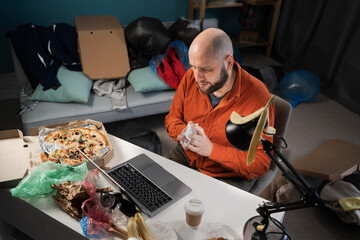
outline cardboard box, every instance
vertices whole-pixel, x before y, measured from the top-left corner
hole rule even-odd
[[[11,130],[0,131],[0,188],[8,188],[15,187],[20,181],[23,177],[27,175],[28,171],[32,170],[41,164],[40,156],[41,148],[39,142],[38,137],[32,136],[24,136],[20,130],[15,129]]]
[[[107,137],[110,145],[110,149],[103,158],[94,160],[96,164],[102,167],[106,165],[111,160],[114,155],[114,149],[106,131],[102,123],[94,120],[87,119],[85,120],[55,124],[32,128],[30,130],[30,136],[24,136],[21,131],[16,129],[12,130],[0,131],[0,188],[10,188],[15,187],[27,173],[41,164],[40,154],[42,151],[39,141],[39,133],[42,128],[56,128],[73,127],[88,124],[92,124]],[[88,165],[89,169],[93,169],[93,168]]]
[[[93,80],[104,79],[110,79],[123,77],[129,72],[130,68],[124,30],[118,21],[116,17],[108,15],[92,15],[88,16],[78,16],[74,18],[75,25],[78,35],[78,43],[80,58],[84,75]]]
[[[304,157],[296,161],[293,165],[299,173],[304,175],[327,180],[339,180],[357,170],[359,170],[360,166],[359,158],[360,154],[360,145],[359,145],[341,140],[328,140],[318,148],[311,153]]]

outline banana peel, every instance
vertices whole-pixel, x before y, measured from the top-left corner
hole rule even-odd
[[[136,213],[135,216],[130,218],[127,225],[128,236],[129,238],[132,237],[136,238],[140,240],[158,240],[154,234],[152,232],[148,226],[140,213]]]
[[[128,220],[127,229],[129,239],[131,237],[135,238],[139,240],[145,240],[142,237],[136,222],[134,217],[132,217]]]

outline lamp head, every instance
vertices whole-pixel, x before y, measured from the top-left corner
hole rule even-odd
[[[226,125],[225,130],[226,136],[229,142],[237,149],[241,151],[248,151],[250,144],[252,138],[259,119],[259,117],[256,118],[246,123],[242,124],[236,124],[234,123],[229,119]]]
[[[254,160],[256,155],[256,150],[259,143],[261,135],[268,121],[269,110],[269,106],[273,98],[272,95],[264,107],[263,107],[252,113],[247,116],[242,116],[234,111],[230,116],[230,118],[225,127],[225,131],[227,138],[232,145],[236,148],[242,151],[248,151],[247,158],[247,163],[248,167]],[[268,133],[274,134],[276,130],[272,127],[268,127]]]

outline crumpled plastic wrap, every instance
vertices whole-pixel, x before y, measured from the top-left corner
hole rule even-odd
[[[208,226],[208,230],[207,239],[216,239],[221,238],[229,240],[238,240],[242,239],[231,229],[231,227],[217,223],[209,223]]]
[[[99,173],[97,169],[89,171],[89,172],[86,176],[83,185],[87,192],[90,198],[84,201],[81,207],[83,212],[85,216],[81,221],[81,225],[83,232],[85,236],[95,238],[99,238],[111,236],[111,232],[116,234],[126,239],[127,237],[127,232],[113,224],[113,220],[111,215],[99,204],[99,201],[96,195],[97,190],[96,186],[99,179]]]
[[[86,237],[93,238],[102,238],[107,237],[111,235],[108,231],[109,227],[110,229],[110,224],[108,223],[103,223],[95,220],[86,216],[81,219],[80,224],[83,231],[83,233]]]
[[[76,182],[80,180],[82,181],[85,177],[88,172],[88,169],[86,163],[76,166],[61,165],[51,162],[46,162],[41,164],[36,168],[29,173],[26,177],[24,177],[16,187],[10,190],[12,196],[22,198],[27,198],[32,197],[38,195],[44,195],[52,193],[56,189],[52,188],[53,183],[57,185],[59,184],[68,181]]]

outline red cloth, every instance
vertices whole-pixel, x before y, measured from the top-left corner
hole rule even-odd
[[[181,80],[185,73],[186,72],[183,64],[178,58],[176,55],[175,50],[173,47],[169,47],[168,53],[167,57],[164,58],[162,63],[157,67],[158,75],[170,86],[175,89],[178,87]]]

